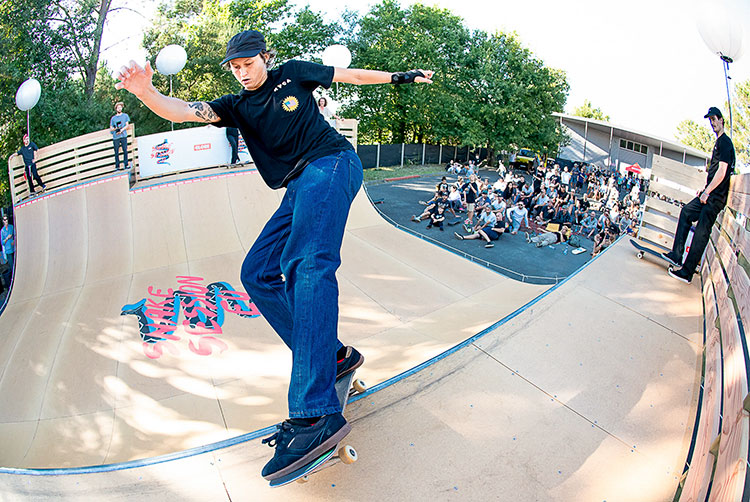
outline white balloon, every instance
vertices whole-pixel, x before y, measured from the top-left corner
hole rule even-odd
[[[711,52],[722,57],[726,57],[735,62],[740,58],[743,52],[743,28],[740,21],[741,17],[731,3],[726,0],[702,0],[699,6],[697,24],[700,35]]]
[[[15,98],[17,107],[23,111],[27,111],[33,108],[37,104],[41,94],[41,85],[36,79],[30,78],[21,84],[17,90]]]
[[[339,44],[335,44],[328,47],[323,51],[322,58],[324,65],[331,66],[342,68],[347,68],[351,62],[351,53],[347,47]]]
[[[158,53],[156,60],[156,66],[159,72],[166,75],[174,75],[183,69],[187,60],[187,55],[183,47],[173,44],[165,47]]]

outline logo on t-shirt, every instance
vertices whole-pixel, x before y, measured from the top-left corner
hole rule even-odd
[[[282,108],[288,112],[292,112],[296,110],[299,106],[299,102],[297,98],[293,96],[290,96],[285,98],[282,102]]]

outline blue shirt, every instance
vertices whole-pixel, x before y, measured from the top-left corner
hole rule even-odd
[[[10,254],[15,252],[14,241],[14,230],[13,225],[9,224],[7,227],[3,226],[0,230],[0,243],[2,243],[3,249],[6,254]],[[5,241],[8,236],[11,238],[6,242]]]
[[[121,113],[121,114],[113,116],[110,121],[110,127],[122,128],[122,131],[118,133],[117,131],[111,131],[114,139],[123,138],[127,138],[127,132],[125,128],[129,121],[129,116],[125,113]]]

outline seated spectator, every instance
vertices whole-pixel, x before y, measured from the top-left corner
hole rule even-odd
[[[597,230],[597,219],[594,211],[590,211],[588,215],[581,222],[581,228],[580,233],[586,237],[590,239]]]
[[[532,206],[531,211],[532,215],[537,216],[544,208],[550,200],[543,189],[532,201]]]
[[[430,213],[430,221],[426,228],[431,228],[436,225],[440,231],[444,231],[444,225],[445,216],[444,212],[445,206],[441,205],[437,205],[437,213]]]
[[[514,206],[507,210],[507,219],[511,229],[511,234],[517,234],[518,230],[522,225],[526,227],[529,227],[528,216],[528,211],[521,202],[519,202]]]
[[[457,216],[455,211],[462,211],[461,195],[456,186],[452,184],[448,197],[449,209],[455,218]]]
[[[532,201],[534,193],[533,186],[530,184],[524,184],[520,192],[520,200],[524,205],[525,207],[530,208],[532,204]]]
[[[592,257],[596,255],[616,240],[619,235],[619,231],[618,227],[610,222],[605,226],[603,230],[596,235],[594,239],[594,247],[591,254]]]
[[[563,225],[559,231],[553,231],[543,232],[540,234],[532,237],[528,232],[525,232],[526,239],[528,243],[533,243],[537,247],[543,247],[558,243],[566,243],[572,234],[571,228],[567,225]]]
[[[545,205],[540,208],[539,209],[534,217],[534,221],[537,226],[545,226],[549,223],[553,221],[556,214],[556,210],[552,200],[548,199]]]
[[[504,227],[495,228],[498,224],[496,214],[488,207],[484,207],[479,214],[479,218],[477,223],[473,229],[464,229],[470,232],[469,235],[464,236],[455,231],[454,236],[460,240],[468,240],[481,239],[486,242],[485,247],[490,248],[494,247],[493,240],[497,240],[502,232],[504,232]]]

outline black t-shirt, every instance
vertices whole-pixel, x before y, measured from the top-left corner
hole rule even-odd
[[[23,157],[24,162],[27,167],[34,163],[34,151],[37,151],[38,149],[37,145],[33,142],[30,141],[28,146],[24,145],[16,152]]]
[[[726,174],[721,183],[711,193],[709,197],[722,200],[725,204],[728,196],[731,175],[733,171],[735,160],[735,151],[731,140],[724,132],[716,141],[714,145],[708,171],[706,187],[711,183],[719,168],[719,162],[726,162],[728,166]]]
[[[311,162],[320,158],[353,148],[347,139],[330,126],[319,111],[312,92],[319,86],[330,88],[335,68],[314,63],[292,60],[268,72],[268,77],[261,87],[253,91],[243,90],[238,94],[224,96],[208,103],[221,120],[213,124],[219,127],[235,127],[239,128],[254,162],[266,183],[273,189],[283,187]]]
[[[475,203],[477,197],[478,187],[476,183],[468,182],[461,187],[461,190],[465,192],[466,204]]]

